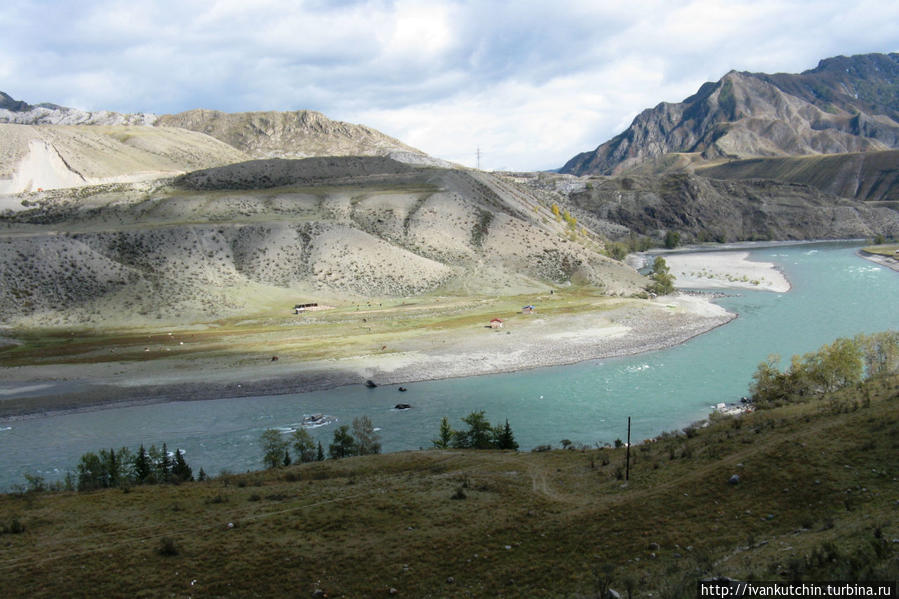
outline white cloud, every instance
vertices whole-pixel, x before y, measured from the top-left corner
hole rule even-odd
[[[22,1],[0,10],[0,90],[30,102],[50,101],[90,109],[172,112],[203,106],[231,111],[311,108],[338,119],[369,124],[437,156],[472,165],[478,144],[484,153],[483,165],[491,168],[534,169],[558,167],[577,152],[589,150],[621,131],[639,111],[663,101],[679,101],[731,69],[771,72],[795,72],[814,67],[819,59],[835,55],[899,50],[899,3],[862,0],[850,10],[837,0],[633,0],[627,3],[564,0],[550,4],[531,0],[488,2],[469,0],[385,0],[284,2],[272,0],[221,0],[197,3],[169,0],[146,3],[99,0],[78,3]]]

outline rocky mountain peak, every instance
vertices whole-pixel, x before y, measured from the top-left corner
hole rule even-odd
[[[7,94],[1,91],[0,92],[0,109],[8,110],[12,112],[21,112],[29,110],[33,107],[23,101],[17,101]]]
[[[816,68],[799,74],[768,74],[730,71],[717,81],[704,83],[696,93],[677,104],[662,103],[639,114],[627,130],[592,151],[574,156],[561,171],[570,174],[612,174],[626,171],[673,153],[695,153],[700,160],[877,151],[899,148],[899,54],[871,54],[851,57],[843,56],[822,60]]]

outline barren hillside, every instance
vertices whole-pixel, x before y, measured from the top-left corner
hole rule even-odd
[[[99,183],[133,181],[169,176],[196,169],[242,161],[248,159],[245,154],[211,137],[182,129],[163,127],[127,126],[29,125],[0,123],[0,194],[83,186]]]
[[[172,115],[163,115],[155,122],[156,126],[176,127],[203,133],[219,140],[251,156],[259,158],[300,158],[320,156],[344,156],[348,155],[383,156],[398,152],[426,157],[424,153],[378,131],[366,126],[331,120],[321,113],[313,111],[224,113],[212,110],[197,109]]]
[[[729,161],[696,168],[696,173],[711,178],[736,180],[747,179],[767,179],[808,185],[837,196],[865,201],[888,202],[899,202],[899,151],[849,153],[817,156],[762,158]]]
[[[661,176],[622,176],[581,179],[580,186],[561,196],[560,202],[574,215],[593,229],[606,231],[611,239],[624,239],[633,234],[649,236],[660,242],[668,231],[679,233],[683,243],[718,241],[870,238],[878,234],[899,236],[899,215],[894,202],[864,202],[841,198],[808,185],[763,179],[718,180],[685,173],[674,173]]]
[[[370,127],[332,120],[315,111],[226,113],[199,109],[172,115],[124,114],[107,111],[92,112],[50,104],[31,105],[0,92],[0,196],[33,190],[77,187],[99,183],[137,181],[180,174],[188,171],[246,161],[250,158],[298,158],[322,156],[387,156],[410,164],[449,167],[455,166],[432,157]]]
[[[484,173],[414,167],[384,158],[321,158],[301,160],[262,160],[196,172],[161,185],[141,184],[86,188],[77,193],[63,190],[32,195],[34,207],[6,217],[0,234],[0,315],[5,321],[24,324],[181,322],[258,312],[281,302],[286,310],[301,298],[336,301],[438,292],[491,293],[507,294],[576,282],[594,284],[610,293],[634,293],[646,281],[631,269],[599,254],[600,246],[587,231],[573,232],[524,190]]]

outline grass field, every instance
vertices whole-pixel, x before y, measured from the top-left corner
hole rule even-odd
[[[5,366],[140,361],[235,353],[291,356],[300,359],[335,359],[372,352],[392,351],[395,344],[434,334],[453,335],[486,325],[496,316],[512,322],[534,319],[520,313],[522,306],[538,302],[540,317],[610,310],[635,301],[625,299],[604,297],[596,289],[585,287],[567,289],[564,293],[511,296],[424,296],[340,305],[331,309],[295,315],[287,304],[271,305],[265,312],[180,328],[176,327],[121,329],[37,329],[4,331],[4,335],[20,343],[0,348],[0,361]]]
[[[899,251],[899,244],[886,244],[882,245],[869,246],[862,249],[862,251],[872,254],[883,256],[891,258],[896,258]]]
[[[600,597],[607,587],[638,597],[695,597],[697,579],[718,575],[751,580],[896,580],[899,576],[899,467],[899,377],[871,381],[824,399],[727,418],[631,448],[630,481],[624,481],[625,449],[588,448],[530,453],[488,451],[434,450],[352,458],[221,477],[204,482],[80,493],[26,493],[0,496],[0,590],[5,597],[312,596],[318,588],[328,597]]]

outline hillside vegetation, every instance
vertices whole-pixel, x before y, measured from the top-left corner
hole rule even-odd
[[[745,580],[895,580],[899,574],[896,453],[899,448],[899,379],[892,375],[853,385],[833,395],[735,417],[714,417],[709,427],[692,427],[631,448],[630,481],[625,481],[625,448],[586,448],[529,453],[465,450],[435,450],[331,460],[247,474],[228,474],[200,483],[146,486],[81,493],[30,493],[0,496],[0,562],[6,590],[20,596],[142,596],[179,595],[376,597],[391,594],[410,597],[601,597],[608,587],[636,597],[695,597],[697,579],[720,575]]]

